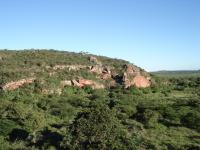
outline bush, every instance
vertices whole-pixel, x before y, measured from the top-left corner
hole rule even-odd
[[[0,122],[0,135],[5,136],[7,136],[12,130],[18,126],[14,121],[9,120],[5,119],[1,119]]]
[[[181,121],[183,124],[190,128],[196,129],[196,130],[200,131],[200,113],[196,111],[191,111],[193,112],[188,113]]]
[[[93,102],[91,106],[80,113],[78,115],[73,123],[70,127],[71,141],[65,141],[65,147],[72,147],[72,149],[97,149],[101,150],[110,149],[124,149],[124,148],[128,149],[128,148],[131,144],[132,143],[127,141],[129,141],[126,137],[126,132],[124,131],[122,126],[116,117],[114,112],[108,108],[108,106],[97,102]],[[126,142],[130,143],[129,144],[125,144],[122,142]],[[132,144],[131,149],[135,148]]]
[[[129,89],[132,94],[135,95],[141,95],[142,93],[143,92],[139,89],[135,87],[130,87],[130,89]]]

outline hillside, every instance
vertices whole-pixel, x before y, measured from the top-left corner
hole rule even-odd
[[[179,70],[181,71],[164,71],[150,72],[153,74],[157,76],[164,77],[170,77],[168,78],[172,77],[176,77],[174,78],[178,77],[176,78],[183,77],[200,77],[200,70],[181,70],[183,71]]]
[[[133,65],[128,62],[122,60],[112,59],[100,56],[94,56],[89,54],[81,53],[60,52],[56,51],[36,51],[19,51],[15,52],[7,51],[1,51],[0,54],[0,70],[0,74],[4,76],[1,77],[0,83],[3,89],[14,89],[21,85],[25,84],[27,82],[31,83],[35,81],[41,82],[50,89],[41,89],[44,90],[62,90],[61,87],[62,86],[72,85],[80,87],[90,85],[94,88],[108,88],[117,84],[124,85],[125,89],[133,85],[140,87],[146,87],[150,86],[150,76],[146,72],[139,68]]]
[[[131,150],[129,149],[144,150],[148,149],[157,150],[171,150],[175,149],[186,150],[200,150],[200,77],[196,76],[188,77],[176,77],[178,78],[160,76],[153,73],[149,73],[125,60],[114,59],[102,56],[98,56],[86,53],[76,53],[63,51],[47,50],[34,50],[18,51],[0,50],[0,149],[10,149],[51,150],[55,149],[62,150],[86,150],[90,149],[105,150]]]

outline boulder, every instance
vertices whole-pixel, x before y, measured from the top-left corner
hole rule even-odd
[[[85,86],[89,86],[93,88],[94,89],[101,89],[106,87],[102,84],[91,80],[83,79],[81,79],[80,78],[79,83]]]
[[[127,88],[131,86],[134,86],[140,88],[145,88],[150,86],[151,85],[150,78],[151,77],[146,77],[143,75],[141,75],[139,68],[137,68],[134,66],[130,64],[126,64],[128,65],[125,65],[125,73],[124,71],[122,81],[125,88]]]
[[[111,78],[111,71],[109,67],[104,67],[97,65],[93,66],[92,66],[90,70],[90,71],[99,75],[100,75],[100,78],[104,80],[106,80],[110,78]]]
[[[141,75],[137,75],[136,78],[135,76],[132,82],[134,83],[132,84],[139,88],[145,88],[150,86],[151,84],[150,80],[147,80],[149,79]]]
[[[146,77],[141,75],[131,76],[133,77],[127,77],[127,75],[128,74],[124,73],[123,80],[124,87],[127,88],[131,86],[134,86],[140,88],[145,88],[150,86],[151,84],[150,80]]]
[[[135,74],[135,76],[140,74],[140,72],[139,68],[138,68],[131,64],[126,64],[125,67],[125,72],[129,75],[130,75],[134,76]]]

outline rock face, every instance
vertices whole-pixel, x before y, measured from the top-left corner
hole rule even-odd
[[[132,86],[131,81],[126,72],[123,73],[123,77],[122,81],[125,88],[127,88],[131,86],[131,84]]]
[[[115,77],[119,75],[116,75],[112,74],[110,67],[106,66],[103,66],[101,62],[95,57],[92,56],[88,59],[92,62],[97,64],[92,66],[74,65],[57,65],[54,67],[52,68],[55,70],[59,69],[63,69],[67,68],[70,70],[75,70],[86,69],[92,73],[94,73],[98,75],[97,78],[104,80],[112,79],[109,81],[111,82],[112,80],[115,81],[117,83],[123,84],[125,88],[127,88],[131,86],[134,86],[140,88],[145,88],[151,86],[150,77],[141,74],[141,72],[139,68],[131,64],[128,64],[124,65],[124,70],[122,78],[122,81],[120,82],[117,80],[115,80],[119,77]],[[101,84],[95,82],[91,80],[82,79],[80,80],[64,81],[63,80],[61,84],[64,88],[64,86],[76,86],[81,88],[85,86],[89,86],[95,89],[101,88],[105,88],[105,86]],[[113,83],[110,85],[114,85]]]
[[[54,71],[58,69],[63,69],[68,68],[70,72],[70,70],[77,70],[85,68],[89,71],[93,73],[96,73],[100,79],[105,80],[112,79],[108,81],[113,83],[107,83],[106,85],[114,86],[116,82],[117,83],[123,84],[125,88],[127,88],[131,86],[134,86],[140,88],[145,88],[150,86],[151,85],[150,78],[145,76],[141,74],[139,69],[136,67],[132,65],[128,64],[129,65],[125,65],[124,69],[125,69],[122,77],[122,81],[121,83],[117,80],[115,79],[115,75],[113,74],[112,73],[110,68],[108,67],[98,65],[92,66],[72,65],[56,65],[53,69]],[[61,89],[65,87],[66,86],[74,86],[82,88],[86,86],[88,86],[92,88],[93,89],[101,89],[105,88],[105,85],[92,80],[84,79],[80,79],[76,80],[75,79],[71,80],[68,80],[60,81],[60,87]],[[14,90],[26,84],[34,82],[35,78],[26,78],[16,81],[10,82],[2,86],[2,89],[5,90]],[[47,93],[59,93],[61,92],[49,91],[45,91],[45,90],[42,92]],[[95,61],[97,60],[93,58]]]
[[[128,75],[135,76],[140,74],[140,70],[134,66],[130,64],[126,64],[124,68],[125,68],[125,71]]]
[[[75,86],[81,88],[88,86],[92,88],[93,89],[102,89],[106,87],[102,84],[92,80],[82,79],[80,79],[76,80],[75,79],[71,80],[61,81],[61,83],[60,83],[62,87],[69,86]]]
[[[9,61],[9,57],[15,56],[16,58],[21,59],[20,57],[18,58],[18,53],[16,56],[11,54],[7,55],[6,53],[0,53],[0,62],[4,63],[5,60],[5,65],[0,66],[0,69],[8,70],[8,74],[10,73],[21,72],[26,74],[27,76],[20,80],[14,81],[6,77],[5,80],[11,80],[12,82],[7,83],[3,85],[0,85],[0,89],[5,90],[14,90],[19,88],[26,84],[33,83],[36,78],[28,78],[31,77],[37,77],[38,84],[42,85],[38,91],[48,94],[47,93],[53,94],[54,93],[60,94],[63,89],[67,86],[73,86],[82,88],[88,86],[94,89],[98,89],[109,88],[121,85],[128,89],[131,85],[140,88],[145,88],[151,86],[151,80],[149,74],[137,67],[131,64],[126,61],[106,58],[100,57],[85,53],[80,53],[84,59],[76,60],[72,60],[82,57],[73,57],[73,55],[69,55],[69,60],[67,56],[61,58],[66,60],[59,60],[54,61],[54,55],[46,63],[46,57],[51,57],[51,53],[45,56],[42,52],[41,59],[44,55],[44,62],[41,60],[36,63],[36,66],[30,66],[29,60],[33,55],[36,59],[38,54],[34,52],[27,56],[26,60],[23,61],[23,68],[20,64],[17,67],[15,63],[11,64],[17,68],[15,69],[11,68],[7,68],[6,62]],[[55,53],[56,58],[60,58],[60,53],[57,57]],[[44,80],[43,84],[41,82],[40,79]],[[69,80],[64,80],[65,76]],[[56,81],[56,82],[52,84],[48,82],[53,82]],[[43,85],[47,82],[47,86]],[[45,88],[43,92],[41,88]],[[57,62],[54,66],[51,65]],[[57,84],[58,81],[61,84]],[[61,54],[64,55],[64,53]]]
[[[125,88],[127,88],[131,86],[134,86],[140,88],[145,88],[150,86],[151,85],[150,78],[148,77],[146,77],[142,75],[141,74],[139,69],[132,65],[128,64],[129,65],[125,65],[125,71],[123,75],[123,79],[122,80]]]
[[[67,86],[75,86],[81,88],[88,86],[92,88],[93,89],[104,89],[105,87],[104,85],[95,81],[86,79],[80,79],[76,80],[75,79],[71,80],[65,80],[60,82],[60,86],[63,88]]]
[[[99,75],[100,75],[100,78],[104,80],[106,80],[110,78],[111,78],[111,71],[109,67],[105,67],[97,65],[96,66],[92,66],[90,70],[90,71]]]
[[[82,87],[89,86],[93,89],[102,89],[106,87],[104,85],[94,81],[85,79],[79,79],[79,80],[75,82],[75,86]]]
[[[138,75],[133,79],[133,83],[136,87],[143,88],[149,87],[151,84],[149,80],[145,77],[140,75]]]
[[[24,85],[25,84],[33,83],[34,82],[36,78],[24,78],[26,79],[22,79],[17,81],[13,81],[6,84],[1,88],[4,90],[14,90]]]

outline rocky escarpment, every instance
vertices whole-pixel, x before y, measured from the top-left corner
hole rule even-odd
[[[130,64],[126,64],[128,65],[125,65],[125,72],[123,74],[123,81],[122,79],[125,88],[127,88],[131,86],[135,86],[139,88],[145,88],[150,86],[151,85],[150,78],[151,80],[150,76],[148,77],[145,76],[141,74],[140,70],[134,66]]]
[[[63,89],[67,86],[73,86],[81,88],[88,86],[92,88],[93,89],[99,89],[108,88],[111,86],[115,86],[118,84],[123,85],[125,89],[126,88],[133,86],[140,88],[145,88],[150,86],[151,84],[150,77],[146,72],[145,74],[137,67],[131,64],[126,64],[121,68],[120,69],[115,67],[108,64],[105,64],[93,56],[89,56],[88,61],[90,65],[82,65],[78,64],[74,65],[70,64],[57,64],[53,66],[48,66],[50,65],[45,66],[45,69],[48,73],[50,75],[48,76],[53,78],[55,76],[61,71],[70,72],[68,73],[73,72],[75,73],[83,70],[88,73],[93,75],[96,79],[92,79],[81,77],[73,77],[69,80],[67,76],[66,75],[66,80],[61,80],[59,86],[56,90],[46,89],[42,89],[43,93],[61,93]],[[24,78],[4,84],[4,85],[0,87],[4,90],[14,90],[21,87],[26,84],[30,84],[34,82],[36,80],[40,78],[36,76],[37,77]],[[43,73],[44,72],[44,68],[43,70],[41,69]],[[120,72],[116,70],[121,70],[121,72]]]
[[[88,86],[89,86],[93,89],[102,89],[106,87],[102,84],[92,80],[84,79],[80,79],[76,80],[74,79],[72,80],[65,80],[60,82],[61,87],[70,86],[74,86],[82,88]]]

